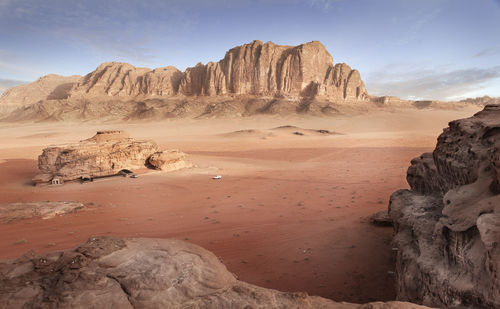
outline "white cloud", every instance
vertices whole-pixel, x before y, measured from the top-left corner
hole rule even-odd
[[[487,57],[496,55],[500,54],[500,46],[494,46],[496,47],[492,47],[486,48],[480,51],[473,56],[475,57]]]
[[[412,98],[447,100],[461,99],[472,95],[488,95],[495,96],[500,95],[500,89],[491,86],[495,83],[500,84],[500,66],[496,66],[488,68],[469,68],[454,70],[450,70],[434,68],[412,68],[407,66],[405,71],[405,66],[395,67],[387,66],[382,70],[369,74],[366,79],[366,82],[369,93],[373,95],[392,95],[407,99]]]

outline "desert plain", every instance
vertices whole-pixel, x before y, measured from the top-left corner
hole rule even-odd
[[[264,287],[287,291],[301,291],[341,301],[358,302],[395,300],[394,277],[394,253],[391,246],[392,228],[370,225],[370,215],[387,208],[389,196],[395,190],[408,187],[405,177],[411,159],[434,148],[437,137],[450,120],[471,116],[480,108],[469,107],[454,110],[412,109],[397,111],[381,110],[354,116],[340,115],[334,117],[258,116],[245,118],[170,120],[155,122],[58,122],[16,124],[0,123],[0,203],[52,201],[78,201],[86,206],[76,212],[49,219],[36,218],[2,221],[0,225],[0,259],[16,258],[30,251],[38,253],[71,248],[93,236],[106,235],[127,237],[176,238],[197,244],[213,252],[241,280]],[[188,160],[195,164],[192,168],[171,172],[140,170],[136,179],[118,177],[82,184],[75,182],[59,186],[32,186],[31,178],[38,173],[37,157],[45,146],[79,141],[94,135],[97,130],[125,129],[134,139],[152,139],[165,149],[177,148],[188,154]],[[212,180],[214,175],[222,175],[220,180]]]

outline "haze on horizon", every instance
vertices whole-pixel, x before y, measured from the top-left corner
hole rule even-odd
[[[382,0],[378,1],[362,0],[270,0],[212,1],[190,0],[181,1],[167,0],[134,1],[112,0],[101,1],[27,0],[0,0],[0,93],[9,87],[36,80],[40,76],[52,73],[63,75],[86,75],[104,61],[121,61],[152,68],[172,65],[182,70],[199,62],[219,61],[228,49],[257,39],[287,45],[296,45],[314,40],[320,40],[332,55],[335,63],[343,62],[360,71],[370,95],[395,95],[403,98],[452,100],[485,95],[500,97],[500,0]]]

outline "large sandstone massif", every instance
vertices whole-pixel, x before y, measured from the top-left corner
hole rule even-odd
[[[14,112],[4,113],[2,119],[10,121],[30,120],[55,121],[59,120],[120,119],[130,120],[181,117],[242,116],[258,114],[278,114],[301,113],[328,114],[338,112],[339,106],[370,101],[359,72],[342,63],[334,64],[332,57],[320,42],[314,41],[296,46],[277,45],[271,42],[255,41],[230,49],[222,60],[204,65],[200,63],[182,72],[171,66],[155,69],[141,68],[125,63],[111,62],[103,63],[94,71],[83,77],[74,76],[65,78],[52,75],[44,77],[34,83],[9,89],[0,98],[0,106],[18,106]]]
[[[425,307],[403,302],[376,302],[363,305],[336,302],[323,298],[300,293],[281,292],[256,286],[240,281],[231,273],[225,267],[214,254],[196,245],[171,239],[125,239],[106,237],[95,237],[75,249],[38,255],[26,255],[16,260],[0,262],[0,308],[173,308],[315,308],[417,309]]]
[[[147,167],[171,171],[189,166],[184,160],[185,154],[176,150],[161,151],[155,142],[146,140],[142,141],[133,140],[124,131],[100,131],[93,137],[74,144],[45,148],[38,159],[38,166],[41,173],[33,178],[34,184],[47,183],[56,179],[58,184],[64,181],[80,179],[89,179],[106,176],[117,175],[122,169],[137,169]]]
[[[263,114],[287,115],[291,114],[334,115],[341,113],[354,114],[370,111],[376,108],[444,108],[449,109],[498,102],[498,98],[486,97],[455,102],[423,101],[410,101],[388,96],[378,97],[369,96],[359,72],[344,63],[334,63],[331,55],[320,42],[314,41],[296,46],[277,45],[271,42],[256,41],[235,47],[226,52],[224,58],[217,62],[201,63],[182,72],[173,66],[154,69],[136,67],[128,63],[114,62],[103,63],[87,75],[66,77],[51,75],[46,76],[33,83],[8,89],[0,98],[0,121],[37,121],[132,120],[178,118],[235,117]]]
[[[389,213],[394,222],[395,235],[394,242],[398,249],[397,260],[397,299],[421,303],[425,305],[452,308],[500,308],[500,105],[487,105],[483,110],[470,118],[452,121],[439,137],[434,153],[424,153],[420,157],[413,159],[407,173],[407,179],[411,189],[397,191],[390,198]]]
[[[148,97],[181,95],[190,96],[251,95],[275,97],[279,96],[296,97],[321,95],[336,101],[355,101],[367,99],[367,93],[358,71],[352,69],[345,64],[333,64],[333,58],[319,41],[315,41],[297,46],[282,46],[270,42],[252,41],[254,42],[230,49],[222,60],[204,65],[200,63],[194,67],[188,69],[183,73],[173,67],[169,67],[152,70],[145,68],[137,68],[127,63],[105,63],[83,78],[68,94],[72,98],[108,96],[129,97],[144,96]]]

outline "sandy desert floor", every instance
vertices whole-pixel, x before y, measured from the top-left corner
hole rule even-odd
[[[383,112],[352,117],[320,118],[281,118],[271,117],[207,120],[177,120],[149,123],[86,123],[0,124],[0,203],[71,200],[85,202],[87,206],[85,210],[47,220],[38,219],[18,220],[8,223],[0,223],[0,259],[15,258],[30,250],[41,252],[70,248],[94,235],[176,238],[199,244],[219,256],[229,269],[241,279],[250,283],[286,291],[302,291],[342,301],[359,302],[394,299],[393,264],[394,255],[390,244],[392,229],[370,225],[368,216],[386,208],[390,194],[400,188],[406,188],[406,170],[411,159],[434,148],[437,136],[450,120],[471,116],[476,110],[455,111],[429,110],[387,113]],[[124,129],[137,139],[153,139],[165,148],[177,148],[187,153],[196,167],[171,173],[147,172],[136,179],[114,178],[87,184],[71,183],[56,187],[33,187],[29,181],[37,172],[37,157],[45,146],[86,139],[101,129]],[[285,125],[334,131],[343,134],[327,135],[295,128],[270,129]],[[211,180],[217,174],[224,176],[221,180]],[[305,134],[296,136],[295,130]]]

